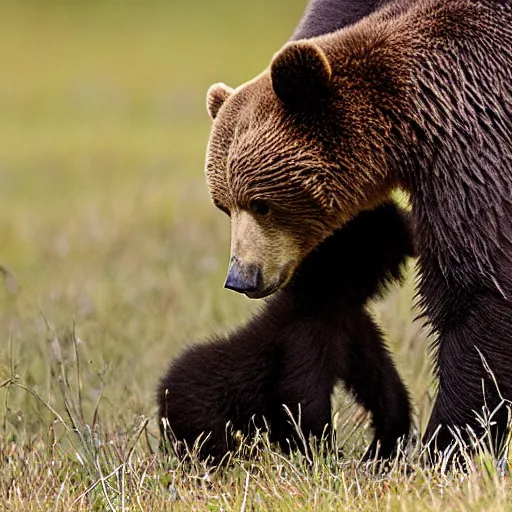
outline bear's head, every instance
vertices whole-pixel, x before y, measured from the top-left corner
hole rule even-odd
[[[373,208],[386,198],[394,182],[389,162],[388,143],[392,129],[391,114],[403,93],[403,70],[386,49],[386,45],[377,34],[372,45],[350,36],[341,46],[325,38],[288,43],[273,59],[269,68],[259,76],[235,90],[221,83],[211,86],[207,95],[207,107],[213,123],[206,156],[206,179],[213,203],[231,217],[231,254],[226,287],[256,298],[267,296],[286,284],[303,258],[325,238],[362,210]]]

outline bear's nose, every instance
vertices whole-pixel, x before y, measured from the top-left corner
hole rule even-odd
[[[226,280],[224,286],[226,288],[241,293],[253,292],[257,290],[261,283],[261,272],[259,267],[253,264],[245,265],[241,264],[236,258],[232,258],[229,266]]]

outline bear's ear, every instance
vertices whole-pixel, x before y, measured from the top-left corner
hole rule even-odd
[[[222,105],[226,100],[233,92],[233,89],[229,87],[223,83],[216,83],[211,86],[208,90],[206,99],[207,107],[207,111],[213,121],[216,117],[218,112]]]
[[[331,67],[327,58],[324,53],[318,46],[306,41],[288,43],[282,50],[275,55],[271,63],[270,70],[272,86],[275,94],[285,105],[301,110],[305,110],[324,95],[328,89],[332,73]]]

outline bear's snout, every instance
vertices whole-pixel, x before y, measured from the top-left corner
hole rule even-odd
[[[253,264],[244,265],[236,258],[232,258],[229,266],[226,280],[224,286],[226,288],[241,293],[247,293],[256,292],[262,285],[261,269],[257,265]]]

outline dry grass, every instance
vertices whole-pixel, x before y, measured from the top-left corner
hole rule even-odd
[[[204,110],[204,94],[209,84],[220,80],[235,85],[258,73],[290,33],[304,5],[298,0],[262,1],[247,7],[233,0],[184,2],[95,2],[23,3],[1,4],[0,10],[0,266],[0,510],[381,510],[512,510],[510,485],[484,456],[469,475],[442,473],[441,468],[423,469],[414,450],[408,454],[410,464],[397,461],[389,473],[380,476],[357,462],[368,436],[368,421],[343,394],[336,394],[334,408],[346,459],[320,452],[311,465],[301,458],[286,459],[267,446],[260,457],[245,462],[235,457],[231,467],[212,472],[196,461],[188,465],[158,455],[153,396],[159,374],[185,344],[248,318],[256,304],[221,288],[227,260],[229,230],[227,220],[210,205],[203,179],[203,158],[209,123]],[[411,310],[413,287],[411,274],[406,284],[373,309],[386,330],[401,371],[414,396],[418,426],[424,425],[430,406],[430,368],[426,354],[427,341]]]

